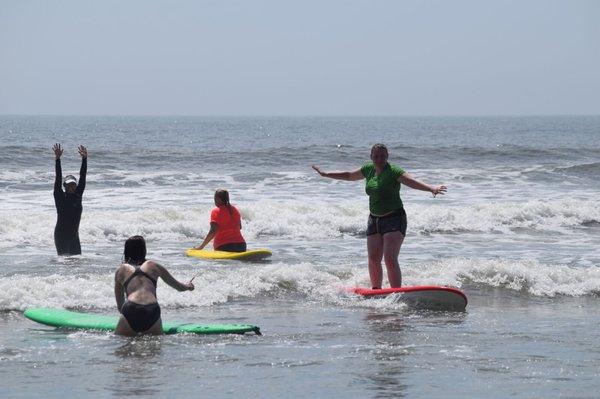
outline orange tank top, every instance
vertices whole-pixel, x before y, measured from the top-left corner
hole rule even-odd
[[[231,243],[244,243],[245,241],[241,233],[241,216],[238,210],[235,206],[231,206],[231,213],[226,204],[213,209],[211,213],[211,223],[216,223],[218,227],[213,243],[215,249],[223,245]]]

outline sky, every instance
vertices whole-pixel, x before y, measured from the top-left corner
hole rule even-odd
[[[119,115],[338,115],[342,116],[499,115],[559,115],[600,114],[600,1],[563,0],[493,1],[392,1],[380,0],[226,1],[142,1],[86,0],[56,1],[0,0],[0,114]]]

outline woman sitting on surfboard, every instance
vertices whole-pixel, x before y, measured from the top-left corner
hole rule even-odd
[[[399,193],[401,184],[418,190],[431,192],[434,196],[446,193],[446,187],[442,185],[434,187],[418,181],[403,169],[388,162],[388,151],[386,146],[382,144],[376,144],[372,147],[370,156],[372,161],[353,171],[337,172],[323,172],[317,165],[312,168],[322,176],[340,180],[354,181],[366,179],[366,192],[369,197],[369,205],[370,213],[367,225],[367,243],[369,272],[372,288],[379,289],[382,285],[382,258],[385,259],[388,278],[391,288],[401,287],[401,273],[398,261],[398,255],[406,233],[407,225],[407,219]]]
[[[117,306],[121,315],[116,328],[116,334],[130,336],[141,334],[162,335],[163,333],[160,307],[157,301],[156,293],[157,281],[159,277],[170,286],[179,291],[194,290],[193,278],[187,283],[182,283],[177,280],[162,266],[155,262],[146,259],[146,245],[143,236],[132,236],[125,242],[124,253],[124,263],[120,265],[115,274],[115,284],[114,288]]]
[[[246,243],[241,233],[241,218],[240,213],[236,207],[230,204],[228,190],[220,189],[215,192],[214,198],[215,208],[211,211],[210,229],[203,242],[198,246],[193,249],[201,250],[214,238],[213,248],[218,251],[237,252],[246,252]]]

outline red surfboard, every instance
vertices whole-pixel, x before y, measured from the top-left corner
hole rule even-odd
[[[356,287],[349,288],[345,291],[352,293],[368,298],[377,297],[385,297],[394,294],[398,294],[401,301],[406,302],[417,307],[421,307],[429,309],[450,310],[464,311],[467,305],[467,297],[463,292],[456,288],[439,286],[405,286],[407,287],[376,289]]]

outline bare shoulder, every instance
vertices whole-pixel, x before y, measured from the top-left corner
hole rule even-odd
[[[129,267],[129,265],[122,263],[117,269],[115,273],[115,280],[120,281],[124,280],[124,276],[126,273]]]
[[[161,265],[154,261],[150,260],[146,260],[143,265],[142,265],[145,272],[155,276],[160,276],[162,273],[163,268]]]
[[[156,262],[151,260],[147,260],[141,265],[145,268],[143,269],[148,269],[157,268],[161,266]]]

